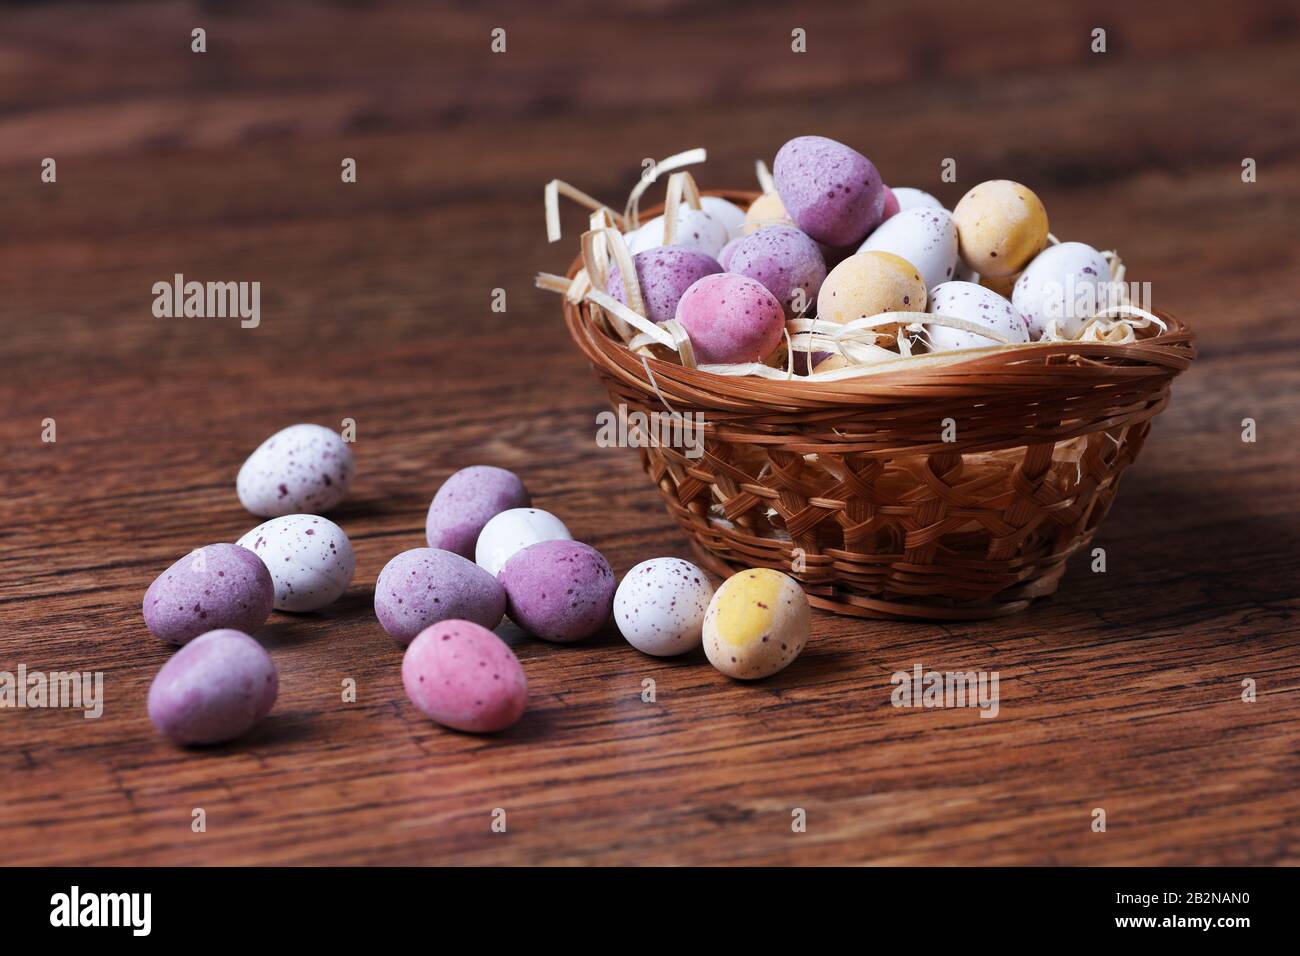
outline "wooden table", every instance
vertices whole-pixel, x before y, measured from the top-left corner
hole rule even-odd
[[[10,9],[0,34],[0,438],[0,670],[103,670],[107,687],[102,719],[67,710],[0,710],[0,828],[7,863],[514,863],[1247,864],[1300,862],[1300,642],[1296,622],[1300,247],[1299,22],[1290,3],[1009,3],[679,4],[647,1],[628,14],[595,14],[596,4],[517,2],[492,8],[270,4],[222,10],[172,2]],[[1176,387],[1097,542],[1108,551],[1105,575],[1077,560],[1056,597],[1006,621],[950,625],[847,620],[817,612],[809,648],[785,673],[753,686],[731,682],[703,661],[647,659],[610,631],[578,647],[512,637],[531,684],[531,708],[516,729],[492,739],[447,732],[421,718],[402,694],[399,649],[373,619],[373,581],[389,556],[422,543],[425,507],[446,475],[474,462],[507,466],[621,573],[647,557],[688,552],[631,450],[595,446],[596,415],[606,399],[563,331],[557,299],[532,287],[534,272],[566,268],[584,217],[566,208],[564,243],[544,242],[541,184],[557,175],[611,202],[622,201],[644,159],[705,145],[704,186],[751,186],[753,161],[806,131],[841,138],[870,154],[888,182],[928,188],[950,204],[979,180],[1005,176],[1031,184],[1045,200],[1056,234],[1123,251],[1132,278],[1151,281],[1154,303],[1192,320],[1202,357]],[[141,624],[141,594],[160,570],[196,545],[233,540],[254,524],[233,493],[239,463],[271,431],[301,420],[334,426],[355,418],[359,475],[351,499],[334,515],[356,544],[358,574],[346,597],[318,615],[277,614],[259,635],[278,665],[282,689],[273,715],[246,741],[191,753],[155,735],[143,708],[149,681],[170,654]],[[916,665],[1000,672],[1001,712],[892,708],[890,674]],[[153,318],[151,286],[173,277],[261,282],[262,322]],[[1109,53],[1090,53],[1092,28],[1106,28]],[[957,159],[958,183],[938,181],[943,158]],[[490,53],[491,28],[507,29],[507,52]],[[207,29],[207,53],[190,52],[193,27]],[[807,30],[807,54],[790,52],[793,28]],[[341,183],[343,158],[357,159],[358,182]],[[41,182],[42,158],[57,160],[57,183]],[[340,701],[345,678],[358,682],[357,703]],[[1258,442],[1242,443],[1245,417],[1257,421]],[[1258,182],[1241,181],[1246,157],[1257,161]],[[641,702],[643,679],[656,680],[657,701]],[[507,811],[506,833],[491,831],[494,809]]]

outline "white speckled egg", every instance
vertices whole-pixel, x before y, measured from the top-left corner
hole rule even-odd
[[[746,216],[745,210],[728,200],[721,197],[711,196],[701,196],[701,209],[710,215],[721,223],[727,231],[729,240],[741,236]]]
[[[551,540],[572,540],[572,536],[563,522],[551,513],[535,508],[516,508],[501,512],[488,521],[478,536],[475,552],[475,560],[478,565],[495,577],[514,554],[534,544]]]
[[[272,519],[247,532],[237,543],[258,555],[269,570],[274,586],[274,607],[279,610],[297,612],[317,610],[330,604],[344,593],[351,581],[355,570],[355,558],[349,539],[339,526],[320,516],[308,514],[293,514]]]
[[[706,613],[703,629],[703,642],[706,655],[713,666],[726,675],[740,679],[756,679],[769,676],[783,669],[802,651],[810,632],[811,616],[808,600],[800,585],[787,575],[773,569],[758,568],[738,572],[722,584],[714,595]]]
[[[920,272],[927,290],[952,278],[958,259],[958,242],[957,231],[950,214],[943,208],[915,207],[901,211],[880,225],[860,246],[858,252],[879,251],[892,253],[909,262]]]
[[[1024,343],[1030,341],[1027,322],[1008,300],[983,286],[968,282],[954,281],[936,285],[931,294],[928,312],[971,322],[985,327],[1001,335],[1011,343]],[[935,324],[927,324],[925,328],[932,353],[969,348],[979,348],[1006,344],[999,340],[958,329]]]
[[[1109,305],[1110,268],[1101,253],[1089,245],[1078,242],[1063,242],[1048,247],[1030,262],[1013,287],[1012,302],[1028,322],[1032,339],[1040,338],[1053,318],[1064,335],[1074,338],[1080,333],[1087,321]]]
[[[683,202],[678,214],[673,245],[702,252],[715,259],[730,238],[727,228],[721,220],[706,210],[696,210]],[[625,237],[629,250],[632,255],[664,245],[664,221],[662,216],[656,216]]]
[[[675,558],[656,558],[639,563],[626,574],[619,586],[614,599],[613,611],[619,630],[631,645],[644,653],[656,656],[670,656],[688,652],[701,644],[704,617],[715,591],[705,573],[689,562]]]
[[[945,209],[943,205],[936,197],[919,189],[908,187],[892,187],[893,192],[899,204],[900,211],[916,208],[926,208]]]
[[[328,511],[342,501],[348,492],[354,472],[353,452],[337,433],[316,424],[296,424],[281,430],[262,443],[246,460],[237,477],[237,493],[242,505],[256,516],[273,517],[308,511],[315,513]]]

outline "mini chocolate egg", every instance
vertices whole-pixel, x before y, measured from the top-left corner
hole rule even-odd
[[[764,193],[754,200],[748,208],[742,230],[742,234],[749,235],[766,228],[783,225],[794,226],[794,223],[787,212],[777,192]]]
[[[268,653],[250,635],[234,629],[219,629],[205,632],[188,643],[164,664],[151,683],[147,698],[147,711],[151,722],[159,732],[178,743],[186,745],[214,744],[234,739],[249,731],[271,711],[278,693],[278,673]]]
[[[176,561],[153,581],[145,593],[142,610],[147,629],[160,639],[171,644],[183,645],[205,632],[217,629],[255,630],[266,622],[272,610],[275,594],[272,577],[265,565],[252,551],[234,544],[222,543],[199,548]]]
[[[346,497],[354,474],[354,458],[350,446],[334,431],[315,424],[298,424],[283,429],[264,441],[247,459],[238,473],[236,485],[240,502],[249,512],[262,517],[273,517],[308,511],[319,513],[329,511]]]
[[[782,341],[785,317],[783,306],[771,292],[755,279],[732,273],[721,273],[700,278],[682,295],[675,316],[687,333],[699,364],[725,364],[763,361]]]
[[[901,209],[900,202],[891,189],[887,186],[882,185],[882,189],[884,194],[884,201],[882,209],[881,224],[896,215]]]
[[[1091,246],[1078,242],[1064,242],[1048,247],[1035,258],[1020,276],[1012,292],[1012,302],[1025,318],[1033,339],[1040,338],[1050,322],[1055,321],[1060,332],[1071,339],[1077,337],[1089,319],[1110,306],[1110,268],[1102,254]]]
[[[758,679],[777,673],[795,659],[804,647],[810,632],[811,615],[807,597],[797,582],[781,572],[765,568],[758,568],[738,572],[722,584],[713,596],[706,613],[703,628],[703,644],[707,658],[714,667],[731,678]]]
[[[921,207],[900,212],[877,228],[863,243],[859,252],[880,251],[892,253],[915,266],[921,275],[927,290],[951,279],[958,260],[958,246],[957,231],[947,210]]]
[[[553,514],[536,508],[518,508],[505,511],[491,518],[480,533],[475,550],[475,562],[495,578],[508,559],[522,549],[539,542],[550,540],[571,540],[572,536],[565,525]]]
[[[995,180],[982,183],[971,189],[953,209],[952,216],[958,230],[960,254],[964,262],[982,276],[1005,277],[1019,272],[1046,246],[1049,227],[1048,218],[1042,203],[1035,193],[1022,184],[1006,180]]]
[[[300,612],[317,610],[330,604],[344,593],[351,581],[355,570],[355,558],[349,539],[338,525],[318,515],[299,514],[278,517],[257,526],[239,539],[239,545],[252,551],[266,564],[274,583],[275,608],[282,611]]]
[[[883,185],[875,166],[862,154],[839,142],[820,136],[800,136],[787,141],[777,153],[773,166],[773,176],[784,207],[799,228],[817,241],[839,247],[859,244],[881,221],[885,200]]]
[[[566,643],[585,639],[602,628],[610,616],[615,589],[614,575],[606,559],[594,548],[577,541],[551,540],[532,545],[513,555],[500,571],[499,579],[508,599],[507,611],[512,621],[527,632],[548,641]]]
[[[513,651],[497,635],[473,622],[453,619],[431,625],[412,640],[403,657],[401,670],[403,686],[409,699],[421,713],[443,726],[472,733],[490,733],[506,729],[517,722],[526,708],[528,693],[524,671]]]
[[[1013,343],[1029,342],[1028,326],[1024,319],[1009,301],[980,285],[968,282],[952,281],[935,287],[932,291],[929,312],[974,323],[987,328]],[[931,352],[938,352],[1000,345],[1004,342],[963,330],[935,324],[926,324],[925,329]]]
[[[426,538],[430,547],[449,551],[472,559],[479,534],[488,521],[497,514],[508,509],[526,507],[532,503],[529,493],[521,480],[511,471],[491,466],[471,466],[455,472],[440,487],[432,500],[426,519]]]
[[[733,239],[741,235],[746,216],[746,211],[734,203],[724,198],[715,196],[701,196],[701,208],[715,219],[722,223],[726,229],[729,239]]]
[[[912,208],[925,207],[941,209],[945,208],[941,202],[934,196],[921,190],[909,187],[892,187],[892,191],[898,202],[900,211],[904,211]]]
[[[810,311],[827,273],[825,262],[817,243],[795,227],[778,226],[765,229],[745,238],[731,258],[728,271],[749,277],[759,282],[781,302],[787,319]],[[801,298],[801,308],[795,308]]]
[[[703,276],[722,272],[723,268],[718,261],[699,251],[677,246],[662,246],[636,254],[633,258],[647,317],[655,323],[673,320],[679,302],[686,289]],[[626,292],[619,267],[615,262],[609,276],[606,291],[619,302],[626,304]]]
[[[655,656],[671,656],[687,652],[701,645],[704,616],[715,591],[705,573],[689,562],[675,558],[656,558],[639,563],[625,575],[615,594],[613,610],[618,628],[627,641],[641,652]]]
[[[695,250],[715,259],[729,238],[726,226],[707,211],[695,209],[682,202],[677,218],[673,246]],[[664,219],[662,215],[649,220],[625,238],[629,251],[633,255],[664,246]]]
[[[717,260],[722,267],[723,271],[729,271],[729,263],[734,252],[747,237],[746,235],[742,234],[728,241],[719,254]]]
[[[396,555],[381,570],[375,585],[374,604],[377,619],[386,632],[404,646],[427,627],[438,622],[451,619],[467,620],[489,629],[498,626],[505,612],[506,596],[497,579],[475,563],[450,551],[428,548],[414,548]]]
[[[925,283],[915,266],[895,254],[881,251],[868,251],[850,256],[834,268],[824,281],[817,300],[817,315],[819,319],[843,324],[861,318],[892,311],[924,311],[927,301]]]

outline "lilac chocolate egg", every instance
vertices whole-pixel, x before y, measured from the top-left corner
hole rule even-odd
[[[839,142],[821,136],[802,136],[789,140],[779,151],[774,160],[773,173],[780,198],[796,225],[815,240],[836,247],[844,247],[861,241],[881,220],[886,199],[881,179],[875,167],[865,156]]]
[[[404,646],[431,624],[450,619],[468,620],[489,629],[499,624],[505,612],[506,595],[498,581],[472,561],[449,551],[426,548],[417,548],[403,552],[389,561],[380,573],[375,586],[375,609],[377,618],[387,633]]]
[[[440,724],[462,731],[488,733],[503,730],[516,723],[526,708],[528,692],[524,671],[514,653],[497,635],[473,622],[453,619],[433,624],[417,635],[406,650],[402,664],[402,682],[408,697],[420,712]]]
[[[731,273],[721,273],[702,278],[687,289],[678,305],[676,317],[685,329],[700,364],[725,364],[763,361],[783,339],[785,315],[782,303],[756,279]]]
[[[178,651],[158,672],[148,691],[147,709],[150,720],[159,732],[180,744],[212,744],[234,739],[249,731],[271,711],[278,693],[278,675],[270,657],[260,644],[247,634],[235,629],[221,629],[205,632]]]
[[[652,322],[663,322],[674,318],[677,306],[683,294],[694,282],[705,276],[722,272],[722,266],[712,257],[696,250],[675,246],[662,246],[636,254],[633,259],[648,317]],[[619,268],[615,263],[608,280],[606,292],[621,303],[626,304],[626,293]]]
[[[472,560],[479,534],[490,519],[505,510],[530,506],[532,498],[521,480],[512,472],[492,466],[472,466],[456,472],[445,481],[433,498],[426,518],[426,537],[430,548],[446,550]]]
[[[597,550],[581,542],[556,540],[541,542],[518,552],[502,568],[499,579],[507,594],[509,616],[520,627],[538,637],[555,642],[574,642],[590,636],[602,628],[610,617],[615,589],[615,578],[607,561]]]
[[[731,271],[729,267],[732,256],[736,250],[745,240],[748,236],[742,234],[728,241],[728,242],[719,253],[717,261],[722,267],[723,271]]]
[[[729,271],[752,278],[759,282],[781,302],[787,318],[793,318],[811,310],[827,272],[826,265],[817,243],[794,227],[776,226],[749,235],[732,256]]]
[[[148,587],[143,602],[144,621],[152,634],[168,643],[183,645],[205,632],[220,628],[232,628],[242,631],[253,631],[265,623],[271,612],[275,596],[272,578],[264,563],[252,551],[234,544],[222,543],[199,548],[175,562]]]

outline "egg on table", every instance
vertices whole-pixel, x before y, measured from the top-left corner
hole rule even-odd
[[[528,693],[525,672],[510,647],[490,630],[470,621],[451,619],[434,624],[421,632],[411,641],[403,657],[401,671],[403,687],[409,699],[421,713],[438,723],[451,728],[472,733],[490,733],[506,729],[517,722],[526,709]]]
[[[925,329],[931,352],[936,352],[985,347],[1013,343],[1025,343],[1030,340],[1028,326],[1023,317],[1007,299],[982,286],[970,282],[953,281],[939,285],[932,290],[929,312],[973,323],[991,331],[1006,341],[938,324],[926,324]]]
[[[960,255],[964,262],[983,277],[1007,277],[1019,272],[1046,246],[1049,229],[1048,216],[1038,196],[1026,186],[1009,180],[995,180],[982,183],[971,189],[953,209],[952,217],[958,231]]]
[[[490,519],[480,534],[475,549],[475,560],[477,564],[495,578],[508,559],[519,551],[533,544],[549,540],[571,540],[572,536],[563,522],[551,513],[536,508],[518,508],[504,511]]]
[[[1063,242],[1047,248],[1032,261],[1017,280],[1011,294],[1012,302],[1025,318],[1034,339],[1040,338],[1053,319],[1064,336],[1076,338],[1089,320],[1110,306],[1110,268],[1102,254],[1091,246],[1078,242]]]
[[[924,311],[927,299],[925,282],[917,268],[911,263],[892,253],[880,251],[869,251],[851,255],[832,270],[823,283],[817,299],[817,315],[819,319],[842,324],[890,311]]]
[[[957,231],[951,216],[946,210],[927,207],[915,207],[900,212],[880,225],[861,245],[859,252],[878,251],[891,253],[912,264],[920,273],[927,290],[943,282],[951,280],[958,260],[958,244]]]
[[[675,558],[657,558],[641,562],[629,571],[618,586],[613,603],[614,616],[620,632],[629,643],[643,653],[655,656],[671,656],[687,652],[701,645],[704,618],[715,591],[705,573],[689,562]]]
[[[491,466],[471,466],[455,472],[439,488],[432,500],[426,518],[426,539],[430,548],[447,550],[471,559],[479,534],[490,519],[501,512],[513,508],[527,507],[531,502],[529,492],[517,475],[507,470]]]
[[[783,340],[785,311],[780,301],[757,280],[733,273],[720,273],[701,278],[688,288],[679,301],[675,317],[685,330],[699,364],[725,364],[763,361]]]
[[[467,620],[489,629],[497,626],[505,615],[506,595],[497,579],[475,563],[454,552],[430,548],[414,548],[396,555],[382,569],[375,584],[374,605],[377,619],[387,633],[404,646],[430,625],[449,619]]]
[[[609,564],[600,552],[585,543],[568,540],[552,540],[537,543],[513,555],[501,570],[498,578],[507,595],[507,611],[511,620],[527,632],[548,641],[566,643],[585,639],[602,628],[610,616],[615,589],[615,579]]]
[[[760,679],[780,671],[796,658],[805,646],[810,631],[811,615],[807,598],[799,584],[787,575],[772,569],[757,568],[738,572],[720,586],[709,604],[703,626],[703,644],[707,658],[714,667],[730,677],[741,679]]]
[[[699,251],[677,246],[662,246],[636,254],[633,259],[647,318],[656,323],[674,319],[679,301],[686,290],[701,277],[723,272],[723,268],[717,260]],[[619,266],[615,263],[608,278],[606,292],[620,302],[627,305],[626,291]]]
[[[283,429],[264,441],[247,459],[238,473],[236,487],[240,502],[249,512],[262,517],[273,517],[302,512],[323,513],[338,505],[347,496],[354,473],[354,458],[351,448],[336,432],[316,424],[297,424]]]
[[[842,247],[857,244],[881,222],[886,197],[878,170],[864,155],[841,143],[822,136],[800,136],[787,141],[777,153],[773,166],[773,175],[782,203],[797,226],[815,240],[834,247]]]
[[[234,739],[249,731],[271,711],[278,693],[278,673],[268,653],[250,635],[234,629],[218,629],[204,633],[188,643],[164,664],[150,685],[147,698],[147,712],[151,722],[159,732],[178,743],[188,745],[214,744]]]
[[[679,209],[676,222],[673,246],[695,250],[715,258],[730,238],[726,227],[722,221],[703,209],[696,210],[683,201]],[[624,238],[632,255],[664,246],[665,218],[661,215],[649,220]]]
[[[142,610],[145,623],[150,632],[165,642],[183,645],[209,630],[227,629],[251,632],[264,624],[272,612],[275,597],[274,582],[265,564],[251,551],[235,544],[221,543],[199,548],[176,561],[153,581],[145,593]]]
[[[787,319],[810,311],[827,273],[825,262],[816,242],[794,227],[778,226],[759,231],[745,238],[731,256],[728,271],[754,279],[763,285],[782,305]]]
[[[330,604],[343,594],[351,582],[355,569],[354,552],[348,537],[338,525],[318,515],[297,514],[274,518],[252,529],[239,539],[239,545],[255,553],[265,564],[274,583],[275,609],[300,613],[317,610]]]

